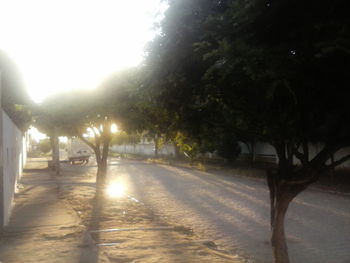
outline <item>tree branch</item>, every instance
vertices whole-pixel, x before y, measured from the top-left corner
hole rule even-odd
[[[309,146],[307,142],[303,141],[302,144],[303,152],[305,157],[304,157],[307,162],[309,161]]]
[[[288,164],[292,166],[293,164],[294,154],[295,156],[294,151],[294,147],[293,143],[288,143],[286,144],[287,158]]]
[[[97,147],[92,143],[86,139],[81,135],[79,133],[78,137],[85,143],[89,146],[95,151],[96,151]]]
[[[340,148],[342,148],[337,145],[325,145],[321,151],[310,161],[310,165],[313,167],[320,167],[324,166],[324,164],[331,156],[334,153]]]
[[[290,180],[285,183],[288,185],[309,185],[314,182],[317,181],[320,176],[320,174],[318,173],[314,173],[314,175],[305,177],[299,180]]]
[[[91,128],[93,132],[95,137],[101,136],[99,135],[101,134],[96,132],[98,131],[99,133],[99,130],[95,127],[92,125],[91,124]]]
[[[349,154],[345,156],[336,161],[331,164],[327,166],[326,167],[327,171],[329,169],[331,169],[350,159],[350,154]]]
[[[303,166],[308,167],[309,167],[308,157],[307,157],[308,155],[304,153],[302,153],[295,147],[293,147],[293,152],[296,158],[301,162]]]
[[[281,164],[282,164],[283,167],[285,165],[287,160],[286,155],[285,145],[284,142],[277,142],[274,146],[276,150],[277,154]]]
[[[94,126],[89,127],[91,128],[94,134],[95,141],[96,143],[96,147],[98,147],[99,149],[101,141],[100,140],[101,135],[97,133]]]

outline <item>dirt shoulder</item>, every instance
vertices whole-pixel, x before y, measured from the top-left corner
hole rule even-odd
[[[80,223],[80,219],[76,216],[74,210],[68,208],[63,201],[58,198],[58,189],[57,185],[50,175],[45,168],[44,162],[30,162],[28,166],[31,172],[25,172],[21,180],[20,186],[14,201],[14,206],[9,224],[0,235],[0,262],[7,263],[16,263],[21,262],[32,263],[42,262],[63,263],[72,263],[79,262],[81,252],[79,247],[82,234],[84,230]]]
[[[74,210],[86,230],[83,234],[82,246],[91,252],[85,252],[88,262],[146,262],[202,262],[234,262],[241,263],[245,261],[217,249],[214,243],[209,240],[204,240],[189,229],[182,226],[169,224],[156,216],[141,202],[130,196],[124,196],[116,198],[105,197],[102,201],[94,199],[95,191],[94,178],[93,173],[84,174],[84,168],[69,166],[63,169],[63,175],[57,178],[59,189],[59,196],[69,208]]]
[[[45,160],[31,160],[22,178],[20,188],[15,198],[15,204],[10,223],[0,235],[0,263],[34,262],[67,263],[105,263],[116,262],[120,263],[137,262],[147,263],[156,262],[164,263],[177,262],[235,262],[240,263],[244,261],[216,249],[215,244],[209,240],[203,240],[189,229],[180,226],[168,224],[155,216],[149,208],[130,196],[124,196],[117,198],[105,198],[98,201],[94,198],[95,194],[95,174],[96,170],[93,165],[89,167],[62,165],[62,173],[59,177],[51,175],[45,167]]]

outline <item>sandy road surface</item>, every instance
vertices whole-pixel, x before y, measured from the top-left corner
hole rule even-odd
[[[253,262],[272,262],[271,251],[269,243],[269,213],[268,192],[264,181],[259,179],[236,176],[230,177],[220,175],[164,165],[149,164],[135,161],[115,160],[110,163],[110,175],[112,180],[122,180],[126,185],[129,193],[150,207],[158,214],[167,218],[171,221],[191,227],[206,238],[211,238],[219,245],[233,253],[249,258]],[[350,263],[350,197],[332,194],[311,190],[307,190],[299,196],[291,205],[286,218],[286,224],[290,257],[293,263]]]

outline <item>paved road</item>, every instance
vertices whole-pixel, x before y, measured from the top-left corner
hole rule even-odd
[[[162,165],[147,164],[133,161],[113,161],[110,167],[110,174],[113,179],[120,178],[127,186],[129,193],[152,208],[158,215],[165,216],[171,221],[191,227],[206,238],[211,238],[218,244],[231,252],[248,258],[253,262],[272,262],[271,249],[269,243],[269,205],[267,188],[263,180],[236,176],[231,177],[215,174]],[[293,263],[350,263],[350,197],[325,193],[313,190],[307,190],[295,199],[287,213],[286,224],[290,258]]]

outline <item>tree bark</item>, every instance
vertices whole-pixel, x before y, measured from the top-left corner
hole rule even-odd
[[[331,168],[329,172],[329,184],[332,185],[333,185],[334,181],[335,173],[335,168]],[[331,164],[333,164],[335,160],[334,155],[333,153],[331,156]]]
[[[271,232],[272,230],[271,242],[273,250],[274,258],[274,263],[289,263],[288,249],[286,240],[284,223],[287,210],[290,203],[299,193],[306,189],[310,182],[307,182],[299,184],[293,184],[287,180],[286,180],[281,171],[285,171],[287,167],[280,167],[280,170],[276,172],[269,171],[267,174],[267,183],[269,188],[270,194],[270,200]],[[300,177],[306,177],[308,173],[304,172],[299,174]]]
[[[256,160],[256,146],[255,141],[252,141],[251,144],[251,152],[252,156],[251,156],[253,164]]]
[[[111,140],[111,137],[107,135],[103,135],[101,138],[97,138],[97,135],[95,135],[95,145],[87,140],[82,136],[79,136],[82,141],[92,148],[95,154],[97,166],[98,168],[96,178],[97,189],[103,188],[106,182],[107,166],[107,162],[109,150],[109,144]],[[101,140],[102,142],[102,147],[101,146]]]
[[[98,171],[97,169],[96,183],[98,187],[102,187],[104,186],[106,182],[107,168],[107,160],[102,160],[97,161]]]
[[[107,178],[108,162],[107,164],[109,152],[109,145],[111,140],[110,131],[110,125],[106,125],[103,132],[102,139],[102,155],[100,151],[100,157],[98,163],[97,161],[98,169],[97,174],[96,181],[98,192],[98,194],[102,192],[102,191],[105,187]]]
[[[50,137],[50,139],[52,150],[52,156],[53,168],[56,175],[59,175],[60,171],[60,165],[59,148],[59,138],[58,138],[56,129],[54,129]]]
[[[112,138],[111,135],[111,123],[107,122],[103,124],[103,128],[99,134],[95,132],[95,144],[90,142],[82,136],[79,136],[83,141],[93,149],[96,157],[97,167],[98,167],[97,171],[96,180],[96,196],[103,196],[104,191],[106,184],[108,164],[107,162],[109,153],[109,145]]]
[[[159,140],[157,135],[154,136],[154,142],[155,148],[154,155],[156,159],[158,156]]]
[[[268,170],[267,173],[267,184],[269,189],[270,203],[270,221],[271,231],[273,227],[273,226],[275,210],[275,189],[277,188],[275,184],[276,184],[276,178],[274,175],[272,170]]]
[[[320,174],[325,172],[337,165],[342,163],[350,158],[350,154],[343,157],[329,165],[325,164],[330,157],[338,150],[338,146],[330,144],[325,146],[312,160],[309,160],[308,148],[305,142],[303,146],[303,154],[296,150],[300,147],[283,142],[274,144],[279,160],[278,168],[277,172],[267,171],[267,183],[270,191],[271,211],[271,228],[272,232],[271,241],[273,249],[274,259],[274,263],[289,263],[288,251],[284,227],[285,216],[289,205],[292,200],[320,177]],[[293,165],[293,159],[295,156],[301,161],[302,165],[298,167]]]
[[[176,142],[173,142],[174,148],[174,154],[175,154],[174,158],[177,159],[178,159],[180,155],[180,151],[179,147],[178,147]]]
[[[284,225],[285,217],[289,204],[291,201],[290,197],[288,197],[288,193],[280,192],[275,197],[274,216],[272,224],[271,223],[272,228],[272,232],[271,243],[273,248],[274,258],[274,263],[290,263],[289,258]]]

